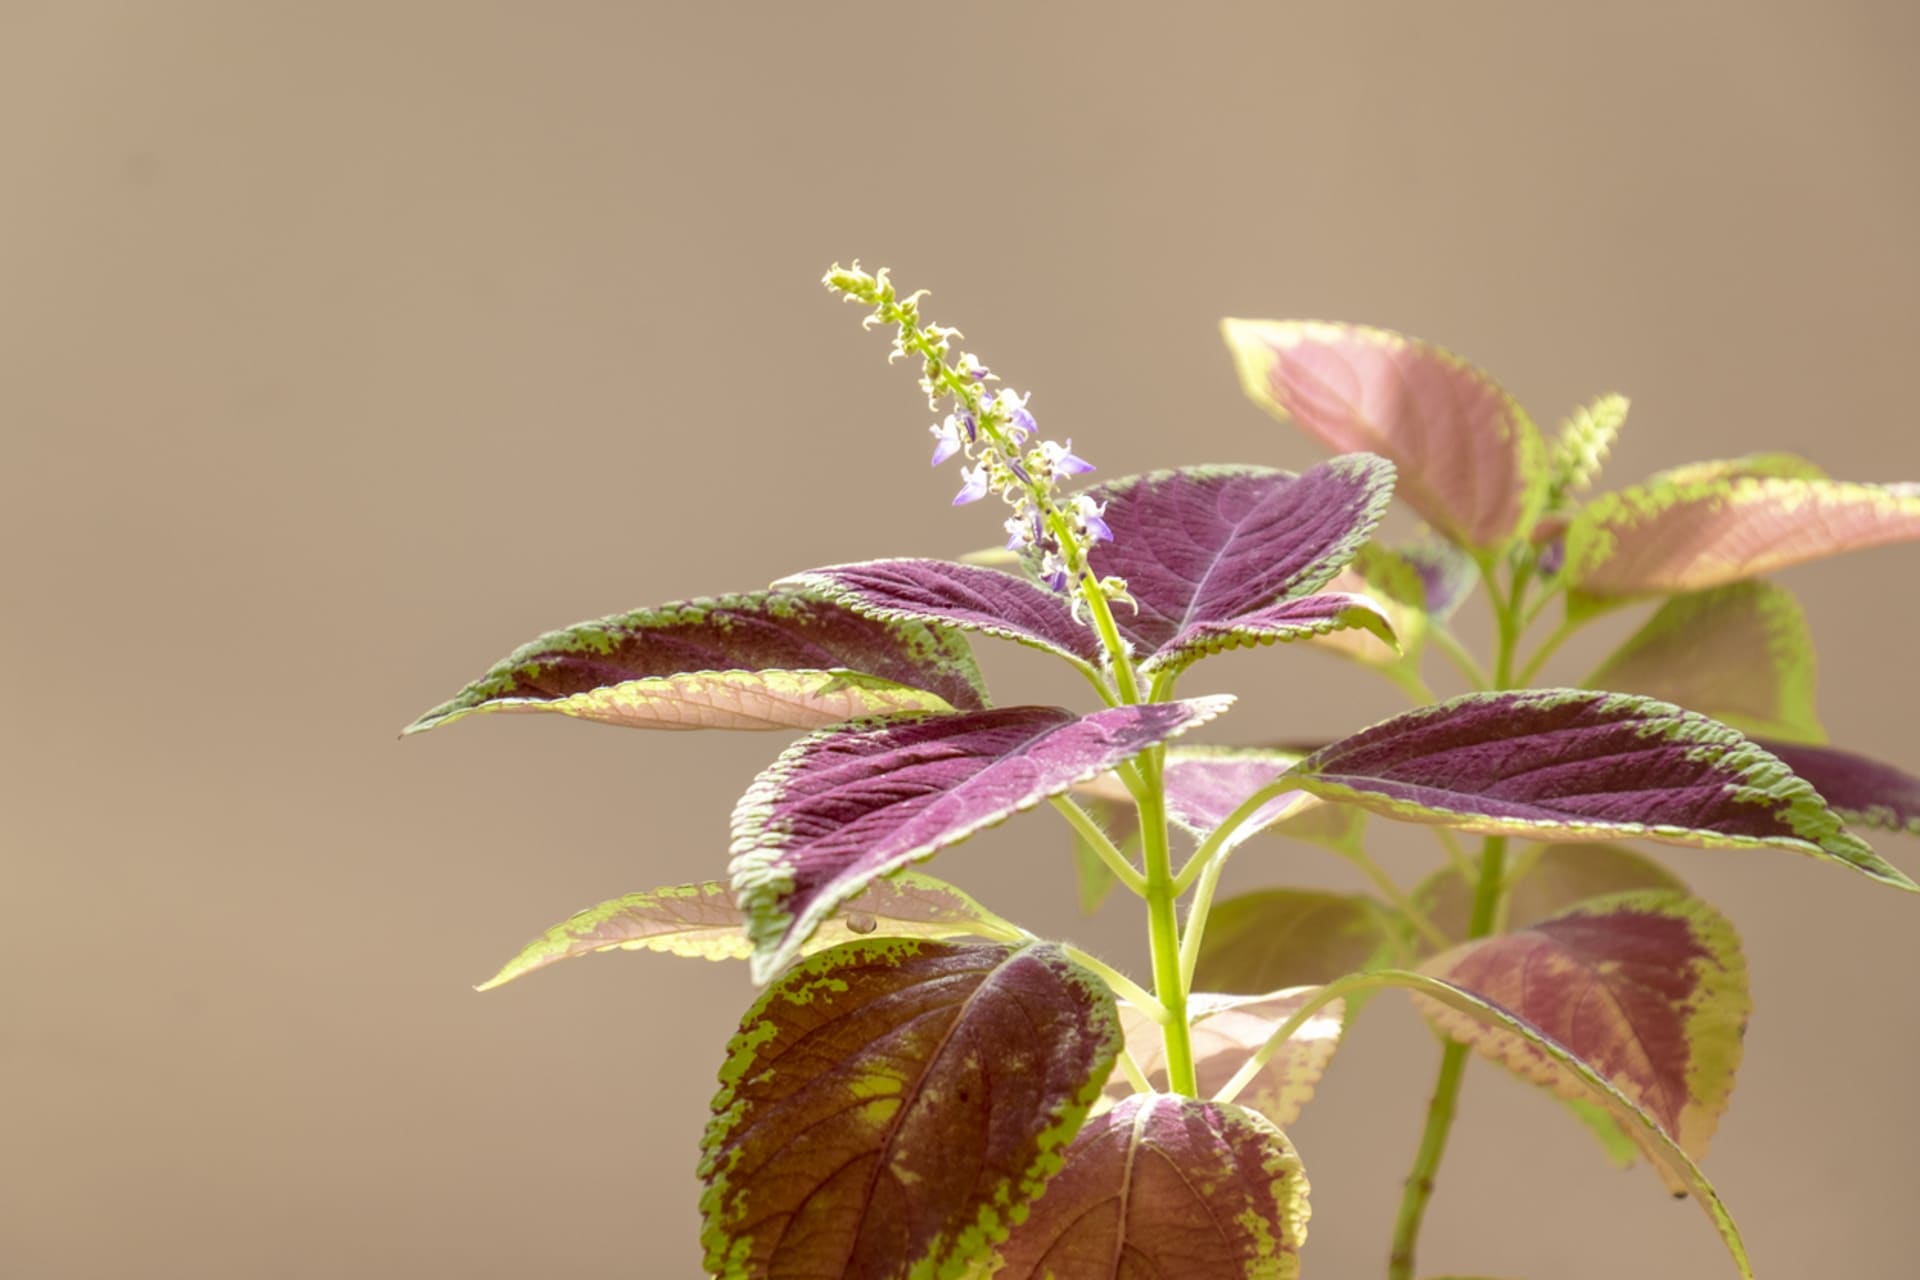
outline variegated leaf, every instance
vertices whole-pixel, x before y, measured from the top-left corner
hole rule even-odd
[[[1273,1036],[1317,988],[1304,987],[1258,995],[1233,995],[1197,991],[1189,996],[1190,1043],[1199,1094],[1210,1097],[1226,1085],[1249,1057]],[[1338,1048],[1344,1029],[1344,1005],[1337,999],[1310,1016],[1270,1058],[1237,1100],[1283,1129],[1295,1122]],[[1119,1010],[1129,1052],[1155,1089],[1167,1089],[1164,1041],[1159,1024],[1139,1010],[1124,1005]],[[1125,1079],[1117,1074],[1108,1082],[1108,1096],[1121,1100],[1133,1091]]]

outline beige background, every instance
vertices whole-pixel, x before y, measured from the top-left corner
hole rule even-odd
[[[1221,314],[1365,319],[1441,340],[1498,372],[1544,422],[1606,388],[1636,397],[1615,480],[1692,458],[1791,447],[1850,477],[1920,479],[1912,390],[1920,269],[1914,8],[1905,4],[1457,5],[1027,6],[0,2],[0,541],[5,559],[4,889],[0,895],[0,1274],[9,1278],[696,1275],[693,1155],[723,1040],[752,992],[741,969],[627,954],[578,963],[482,998],[468,991],[530,933],[602,896],[721,872],[729,806],[781,737],[653,737],[560,721],[487,719],[402,745],[394,731],[515,644],[554,624],[878,554],[949,554],[992,540],[991,520],[946,509],[952,475],[931,475],[913,379],[815,281],[832,258],[890,263],[1109,474],[1203,460],[1308,464],[1316,452],[1241,401],[1213,325]],[[1708,1162],[1767,1276],[1910,1277],[1917,1249],[1920,902],[1792,856],[1676,855],[1673,863],[1740,925],[1759,1005],[1736,1103]],[[1709,1226],[1644,1172],[1613,1172],[1554,1106],[1491,1071],[1474,1072],[1422,1268],[1552,1280],[1729,1275]],[[1363,1021],[1296,1133],[1316,1186],[1310,1276],[1376,1276],[1435,1055],[1413,1015],[1384,1000]],[[1920,549],[1900,547],[1789,576],[1818,618],[1827,722],[1842,743],[1919,766],[1911,633]],[[1027,920],[1138,965],[1142,927],[1128,908],[1076,918],[1059,824],[1042,814],[941,857],[936,868]],[[1246,689],[1224,738],[1333,735],[1396,708],[1391,689],[1318,656],[1268,650],[1221,659],[1191,686]],[[1238,879],[1349,883],[1329,858],[1277,845],[1237,866]],[[1050,696],[1044,659],[987,648],[1002,700]],[[1412,878],[1434,855],[1405,834],[1382,841],[1395,871]],[[1577,680],[1606,635],[1591,636],[1555,672]],[[1915,841],[1880,846],[1920,871]]]

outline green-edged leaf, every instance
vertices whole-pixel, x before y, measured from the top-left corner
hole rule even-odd
[[[702,1150],[704,1264],[725,1280],[810,1276],[871,1280],[955,1275],[1002,1240],[1062,1166],[1065,1150],[1099,1094],[1122,1042],[1111,992],[1052,945],[957,945],[916,939],[852,942],[806,959],[762,995],[731,1042]]]
[[[1208,1097],[1222,1090],[1254,1052],[1262,1047],[1318,988],[1304,987],[1261,995],[1230,995],[1197,991],[1189,996],[1190,1040],[1199,1093]],[[1295,1122],[1339,1046],[1346,1022],[1343,1002],[1336,1000],[1311,1015],[1274,1053],[1237,1099],[1283,1129]],[[1164,1041],[1159,1024],[1137,1009],[1122,1005],[1120,1013],[1129,1052],[1155,1089],[1167,1089]],[[1118,1073],[1108,1083],[1108,1096],[1121,1100],[1133,1092],[1130,1084]]]
[[[1670,890],[1645,890],[1595,899],[1514,932],[1465,944],[1428,961],[1421,970],[1512,1012],[1594,1069],[1648,1114],[1691,1158],[1702,1158],[1729,1100],[1751,1002],[1737,936],[1723,916],[1698,900]],[[1442,1029],[1527,1079],[1569,1097],[1587,1097],[1586,1087],[1533,1043],[1430,1003],[1426,1012]],[[1644,1145],[1644,1131],[1627,1130]]]
[[[1231,705],[1231,697],[1217,697],[1109,708],[1082,717],[1059,707],[1014,707],[959,715],[894,718],[888,722],[845,725],[818,731],[791,747],[754,781],[733,814],[732,880],[757,948],[752,964],[755,980],[764,981],[795,956],[819,923],[867,883],[968,837],[1211,719]]]
[[[1846,552],[1920,538],[1920,495],[1897,487],[1800,478],[1744,475],[1736,477],[1650,484],[1601,495],[1577,514],[1566,531],[1564,579],[1570,587],[1569,608],[1577,617],[1635,597],[1702,590]]]
[[[1313,753],[1289,774],[1304,789],[1399,819],[1481,833],[1562,842],[1636,838],[1697,847],[1778,848],[1842,863],[1888,885],[1915,891],[1915,884],[1849,832],[1816,791],[1776,757],[1725,725],[1666,703],[1630,695],[1559,689],[1472,694],[1397,716]]]
[[[1775,451],[1750,454],[1735,458],[1694,462],[1663,470],[1651,476],[1643,483],[1649,486],[1660,484],[1683,484],[1754,477],[1822,480],[1830,478],[1820,465],[1793,453]]]
[[[730,885],[712,881],[663,888],[616,898],[575,914],[534,940],[477,991],[489,990],[563,959],[610,950],[645,950],[708,960],[746,960],[752,953],[744,913],[737,908]],[[804,949],[810,952],[867,936],[941,939],[974,935],[1008,942],[1019,937],[1019,931],[985,909],[964,892],[932,877],[904,870],[874,883],[823,923]]]
[[[855,718],[912,711],[981,710],[986,704],[984,684],[963,636],[919,623],[868,619],[839,604],[789,592],[765,591],[688,601],[585,622],[541,637],[512,653],[451,699],[423,715],[404,732],[418,733],[481,711],[552,712],[624,726],[661,729],[731,728],[736,729],[812,728]]]
[[[1624,846],[1608,843],[1523,845],[1507,864],[1507,928],[1519,930],[1588,899],[1635,890],[1654,889],[1685,892],[1686,886],[1678,877],[1650,858]],[[1413,901],[1441,931],[1456,939],[1465,937],[1470,919],[1473,890],[1450,865],[1433,874],[1412,891]]]
[[[1682,1188],[1696,1199],[1715,1227],[1744,1279],[1753,1280],[1753,1272],[1740,1233],[1723,1201],[1697,1165],[1652,1116],[1576,1054],[1512,1012],[1448,981],[1417,973],[1382,971],[1359,976],[1342,987],[1402,987],[1489,1030],[1507,1033],[1519,1039],[1548,1062],[1565,1070],[1568,1081],[1576,1082],[1584,1098],[1601,1108],[1634,1138],[1670,1187]]]
[[[1576,410],[1561,426],[1550,448],[1550,505],[1585,492],[1599,475],[1628,413],[1629,401],[1624,395],[1607,394]]]
[[[1237,994],[1254,994],[1323,983],[1374,964],[1395,937],[1393,920],[1381,904],[1366,896],[1296,889],[1268,889],[1224,899],[1211,908],[1192,980],[1196,989]]]
[[[1819,791],[1836,813],[1852,826],[1920,835],[1920,779],[1886,763],[1834,748],[1775,742],[1762,742]]]
[[[994,1280],[1292,1280],[1299,1275],[1298,1251],[1306,1235],[1308,1186],[1299,1158],[1280,1131],[1261,1116],[1240,1107],[1157,1094],[1133,1095],[1089,1122],[1067,1151],[1065,1164],[1043,1197],[997,1252]]]
[[[1698,711],[1750,734],[1809,744],[1827,741],[1816,711],[1817,661],[1813,640],[1801,607],[1789,591],[1772,583],[1748,581],[1672,598],[1585,680],[1586,687],[1650,696]]]
[[[1546,451],[1541,435],[1519,404],[1485,373],[1442,349],[1388,331],[1347,324],[1229,319],[1221,325],[1247,395],[1259,405],[1339,452],[1368,451],[1388,458],[1399,470],[1398,494],[1445,536],[1466,546],[1492,549],[1525,532],[1541,511],[1547,495]]]

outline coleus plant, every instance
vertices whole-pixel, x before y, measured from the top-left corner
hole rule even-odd
[[[1920,831],[1920,778],[1828,746],[1814,707],[1814,652],[1799,606],[1765,573],[1860,547],[1920,538],[1920,491],[1839,482],[1789,454],[1694,464],[1588,498],[1628,405],[1610,395],[1573,414],[1550,441],[1488,375],[1436,347],[1363,326],[1229,320],[1224,332],[1248,395],[1339,453],[1301,475],[1260,467],[1187,467],[1064,490],[1093,467],[1041,433],[1027,403],[889,282],[854,265],[824,282],[892,330],[935,410],[933,463],[964,459],[958,506],[996,497],[1005,505],[1006,550],[960,560],[897,559],[815,568],[758,591],[639,610],[549,633],[518,650],[410,728],[414,733],[480,712],[545,711],[632,727],[808,730],[749,786],[734,812],[729,878],[633,893],[577,914],[532,942],[487,987],[572,956],[620,948],[746,962],[765,990],[726,1049],[700,1163],[706,1268],[721,1277],[1294,1277],[1307,1230],[1307,1178],[1283,1130],[1296,1118],[1367,996],[1403,989],[1446,1041],[1390,1248],[1388,1277],[1406,1280],[1472,1051],[1559,1095],[1619,1161],[1641,1158],[1706,1211],[1742,1276],[1753,1271],[1732,1217],[1698,1166],[1728,1102],[1751,1000],[1733,925],[1631,842],[1806,854],[1913,891],[1850,827]],[[1117,885],[1144,902],[1152,970],[1146,983],[1071,945],[1039,938],[913,865],[1044,801],[1070,826],[1088,905]],[[1188,745],[1233,699],[1175,696],[1185,669],[1220,650],[1278,642],[1329,647],[1390,677],[1422,706],[1317,749]],[[1225,862],[1261,832],[1323,845],[1358,865],[1376,895],[1275,888],[1215,901]],[[993,706],[968,646],[974,635],[1024,644],[1060,659],[1083,706]],[[1658,600],[1648,621],[1577,689],[1525,687],[1567,635],[1602,612]],[[1435,874],[1403,890],[1366,852],[1369,816],[1424,825],[1440,837]],[[1449,620],[1475,591],[1492,606],[1494,652],[1472,655]],[[1458,665],[1473,692],[1437,701],[1421,672],[1430,647]],[[1376,536],[1396,492],[1427,527],[1404,544]],[[1560,622],[1536,645],[1528,636],[1558,600]]]

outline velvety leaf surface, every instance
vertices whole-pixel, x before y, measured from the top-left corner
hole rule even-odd
[[[1074,619],[1066,598],[1032,581],[990,568],[928,559],[895,559],[826,567],[793,576],[778,584],[832,599],[873,618],[942,624],[1031,645],[1096,669],[1102,661],[1101,646],[1091,627]]]
[[[1225,620],[1197,622],[1184,628],[1171,640],[1138,665],[1141,673],[1150,676],[1183,669],[1203,656],[1233,648],[1288,642],[1356,630],[1367,632],[1391,653],[1397,652],[1397,640],[1389,611],[1364,594],[1324,593],[1298,599],[1287,600]]]
[[[1089,494],[1106,504],[1104,518],[1115,538],[1096,546],[1089,561],[1096,574],[1125,577],[1138,609],[1118,608],[1115,620],[1138,653],[1160,663],[1185,664],[1158,654],[1219,646],[1233,624],[1247,618],[1250,628],[1263,625],[1251,615],[1312,594],[1329,581],[1367,539],[1392,497],[1393,469],[1379,458],[1360,455],[1332,459],[1300,474],[1250,467],[1201,467],[1151,473],[1093,488]]]
[[[745,960],[753,953],[744,915],[736,906],[730,885],[711,881],[663,888],[613,899],[578,913],[531,942],[493,978],[476,990],[489,990],[563,959],[609,950],[646,950],[709,960]],[[815,951],[865,936],[947,938],[969,935],[1010,941],[1019,933],[958,889],[931,877],[905,871],[870,883],[866,890],[821,924],[804,950]]]
[[[1816,711],[1817,659],[1813,640],[1801,607],[1789,591],[1772,583],[1748,581],[1672,598],[1586,679],[1586,687],[1647,695],[1701,712],[1750,734],[1803,742],[1824,742],[1827,738]]]
[[[1762,745],[1777,755],[1812,785],[1843,819],[1856,826],[1920,834],[1920,779],[1885,763],[1838,749],[1763,740]]]
[[[583,623],[545,635],[515,651],[447,702],[423,715],[405,731],[414,734],[481,711],[551,711],[615,724],[651,728],[811,728],[862,716],[908,711],[978,710],[986,706],[984,685],[963,637],[914,622],[882,622],[864,617],[841,605],[788,592],[766,591],[683,602]]]
[[[1814,790],[1777,758],[1725,726],[1672,705],[1629,695],[1552,689],[1468,695],[1390,719],[1313,753],[1293,771],[1302,788],[1395,818],[1486,834],[1508,834],[1552,842],[1636,837],[1699,847],[1774,847],[1840,862],[1884,883],[1911,890],[1914,884],[1847,831]]]
[[[1308,1186],[1299,1159],[1281,1132],[1259,1115],[1239,1107],[1156,1094],[1134,1095],[1088,1123],[1067,1151],[1065,1165],[1027,1218],[998,1251],[997,1280],[1291,1280],[1299,1274],[1298,1251],[1306,1235]]]
[[[1561,426],[1550,448],[1550,502],[1555,503],[1585,492],[1599,475],[1630,409],[1628,398],[1610,393],[1575,411]]]
[[[1354,325],[1229,319],[1222,326],[1248,396],[1284,421],[1291,421],[1337,452],[1367,451],[1390,459],[1399,470],[1398,495],[1448,538],[1471,547],[1494,548],[1525,529],[1540,512],[1547,490],[1546,449],[1539,432],[1515,400],[1484,373],[1442,349],[1391,332]]]
[[[1731,925],[1709,906],[1680,892],[1651,890],[1599,898],[1510,933],[1465,944],[1428,961],[1422,970],[1505,1008],[1586,1062],[1646,1112],[1694,1160],[1702,1157],[1728,1101],[1741,1055],[1741,1039],[1751,1007],[1744,959]],[[1524,1077],[1568,1096],[1584,1096],[1585,1088],[1529,1043],[1427,1003],[1427,1012],[1441,1028]]]
[[[1310,987],[1261,995],[1229,995],[1196,991],[1189,996],[1190,1036],[1199,1094],[1214,1096],[1305,1002],[1317,988]],[[1313,1093],[1339,1045],[1344,1028],[1344,1003],[1336,999],[1308,1018],[1277,1051],[1236,1100],[1284,1129],[1295,1121]],[[1157,1090],[1167,1088],[1164,1040],[1158,1023],[1129,1005],[1119,1009],[1128,1051]],[[1108,1096],[1121,1100],[1132,1094],[1132,1086],[1118,1073],[1108,1081]]]
[[[1050,945],[962,945],[912,940],[852,942],[808,958],[763,994],[730,1044],[700,1165],[705,1265],[727,1280],[782,1276],[889,1280],[908,1275],[950,1275],[988,1250],[1060,1167],[1063,1153],[1101,1089],[1122,1041],[1112,996],[1102,983]]]
[[[1209,914],[1194,973],[1194,988],[1226,993],[1253,994],[1326,983],[1374,963],[1393,939],[1393,926],[1382,905],[1367,896],[1277,887],[1219,900]]]
[[[1567,1073],[1565,1079],[1577,1083],[1584,1100],[1597,1106],[1640,1146],[1669,1188],[1683,1190],[1695,1198],[1723,1240],[1742,1277],[1753,1280],[1754,1274],[1739,1231],[1724,1203],[1698,1166],[1651,1115],[1574,1053],[1510,1011],[1452,983],[1423,974],[1384,972],[1367,976],[1377,986],[1397,986],[1416,991],[1430,1011],[1434,1005],[1463,1016],[1484,1029],[1509,1034]]]
[[[1507,928],[1519,930],[1588,899],[1635,890],[1658,889],[1685,893],[1687,887],[1678,877],[1652,859],[1624,846],[1607,843],[1523,845],[1513,854],[1507,869],[1508,892]],[[1473,890],[1450,865],[1433,874],[1414,889],[1412,899],[1436,926],[1453,938],[1465,938],[1470,921]]]
[[[1701,590],[1850,551],[1920,538],[1920,495],[1906,495],[1888,487],[1813,479],[1744,476],[1641,486],[1599,496],[1575,517],[1566,532],[1565,579],[1581,599],[1569,600],[1575,611],[1600,607],[1602,601]]]
[[[763,982],[793,957],[823,919],[866,884],[1113,767],[1141,751],[1209,720],[1230,706],[1230,696],[1111,708],[1081,718],[1064,709],[1034,706],[828,728],[801,740],[762,773],[738,804],[733,815],[732,878],[756,945],[754,977]]]

